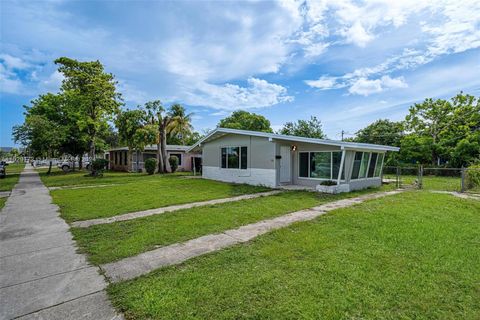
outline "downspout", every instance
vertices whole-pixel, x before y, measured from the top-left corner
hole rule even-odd
[[[341,147],[342,153],[342,154],[340,166],[339,173],[337,179],[337,185],[340,185],[341,179],[342,174],[344,165],[345,157],[345,153],[346,153],[344,148],[343,146]]]

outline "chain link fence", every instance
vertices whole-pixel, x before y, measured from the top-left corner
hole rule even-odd
[[[383,171],[382,182],[393,184],[398,188],[412,188],[436,191],[457,192],[463,192],[476,194],[480,194],[480,169],[476,168],[433,168],[420,166],[416,167],[400,167],[386,166]]]

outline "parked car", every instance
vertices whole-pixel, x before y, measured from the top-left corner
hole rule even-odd
[[[57,167],[61,169],[65,172],[67,172],[73,169],[73,167],[74,167],[78,169],[79,167],[79,163],[78,161],[70,160],[63,160],[65,161],[60,161],[57,163]],[[84,161],[82,166],[88,170],[90,169],[90,161]]]
[[[10,165],[8,163],[4,161],[0,161],[0,179],[2,179],[6,177],[6,166]]]

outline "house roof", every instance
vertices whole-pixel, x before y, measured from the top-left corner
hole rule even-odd
[[[175,145],[167,145],[166,147],[167,151],[182,151],[187,152],[187,151],[190,147],[191,146]],[[144,149],[144,151],[157,151],[157,145],[147,145]],[[124,151],[128,150],[128,147],[117,147],[119,148],[114,148],[107,150],[110,151]]]
[[[224,128],[217,128],[212,131],[206,136],[192,146],[188,148],[187,152],[194,150],[198,150],[202,144],[219,138],[228,134],[235,134],[252,136],[263,137],[274,140],[278,140],[309,143],[334,146],[338,146],[342,148],[360,150],[392,151],[399,151],[399,147],[363,143],[349,142],[334,140],[310,138],[295,136],[252,131]]]

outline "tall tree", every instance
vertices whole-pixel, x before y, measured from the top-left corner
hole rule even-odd
[[[115,123],[118,129],[119,138],[121,142],[127,145],[128,149],[128,159],[129,163],[132,163],[132,151],[139,149],[137,145],[140,142],[138,138],[138,132],[144,127],[146,120],[146,114],[144,110],[138,109],[132,110],[120,111],[117,116]]]
[[[232,113],[230,116],[223,119],[218,123],[218,127],[236,129],[255,131],[265,132],[272,133],[273,131],[271,127],[270,121],[263,116],[245,111],[241,110]]]
[[[121,98],[120,94],[116,92],[116,82],[113,75],[104,71],[104,67],[99,61],[85,62],[81,62],[69,58],[63,57],[55,60],[55,63],[59,66],[58,70],[63,74],[64,78],[61,88],[61,92],[68,104],[76,109],[80,117],[79,116],[78,126],[88,134],[88,141],[89,151],[91,159],[95,158],[95,148],[100,130],[107,125],[107,121],[112,119],[113,115],[117,113],[121,104]],[[93,165],[91,167],[93,174]]]
[[[403,134],[403,125],[401,122],[397,122],[391,121],[387,119],[379,119],[362,129],[356,132],[356,136],[354,139],[355,142],[367,143],[385,145],[396,146],[400,146],[401,141]]]
[[[50,158],[59,153],[68,136],[67,124],[68,122],[67,116],[62,107],[62,100],[61,96],[49,93],[45,95],[41,95],[36,99],[32,100],[30,106],[24,106],[25,110],[25,120],[22,125],[14,126],[13,131],[14,140],[28,147],[31,153],[34,157],[41,156],[46,156]],[[48,174],[51,170],[51,160],[48,172]]]
[[[289,122],[285,123],[283,127],[279,132],[280,134],[289,135],[300,136],[304,137],[322,139],[327,138],[323,131],[321,122],[314,116],[311,116],[310,120],[299,120],[296,122]]]
[[[185,145],[187,141],[192,134],[193,128],[191,121],[192,113],[187,114],[185,108],[179,104],[173,104],[170,108],[169,113],[171,120],[168,125],[167,130],[167,140],[168,144],[178,144]]]
[[[157,137],[156,141],[157,145],[158,173],[165,173],[166,171],[166,129],[169,120],[167,115],[165,113],[165,109],[162,104],[160,100],[148,101],[150,102],[145,103],[145,108],[147,111],[149,120],[151,125],[155,125],[157,129]]]

